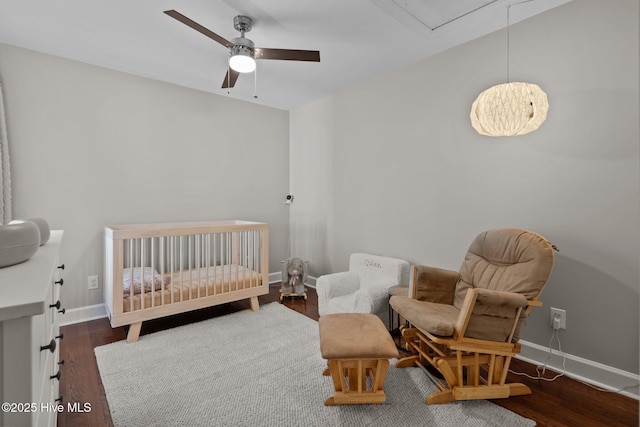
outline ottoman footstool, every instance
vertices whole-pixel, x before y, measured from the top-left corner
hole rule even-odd
[[[322,316],[319,320],[320,344],[322,357],[327,360],[328,368],[324,371],[324,375],[331,375],[333,381],[335,393],[324,402],[328,406],[347,404],[375,404],[384,402],[386,398],[383,388],[389,365],[389,358],[399,358],[397,349],[388,331],[382,321],[376,315],[363,313],[338,313]]]

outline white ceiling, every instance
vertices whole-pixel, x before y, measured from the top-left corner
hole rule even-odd
[[[411,64],[447,49],[505,27],[507,19],[507,5],[511,3],[510,18],[511,24],[565,3],[571,0],[534,0],[517,4],[520,0],[57,0],[0,0],[0,42],[158,80],[287,110],[306,104],[357,83]],[[254,74],[241,75],[230,93],[220,88],[227,69],[228,52],[226,48],[163,13],[172,8],[229,40],[240,35],[233,27],[233,17],[239,14],[249,15],[255,21],[253,30],[246,35],[257,47],[320,50],[321,63],[269,60],[257,61],[257,99],[254,99]]]

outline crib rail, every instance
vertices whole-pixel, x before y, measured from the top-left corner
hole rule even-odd
[[[110,311],[112,326],[134,323],[141,318],[145,320],[212,305],[256,296],[268,293],[268,224],[254,222],[230,220],[226,221],[149,224],[132,224],[105,227],[105,301]]]

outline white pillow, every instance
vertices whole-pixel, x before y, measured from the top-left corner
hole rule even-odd
[[[37,252],[40,242],[40,231],[37,224],[31,221],[14,221],[7,225],[0,225],[0,268],[20,263],[26,261]]]

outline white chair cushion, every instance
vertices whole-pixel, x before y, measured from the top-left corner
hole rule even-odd
[[[345,313],[372,313],[372,302],[367,290],[360,290],[351,294],[333,298],[328,301],[326,311],[324,314]]]
[[[318,309],[320,316],[336,313],[374,313],[387,325],[388,321],[388,288],[399,284],[408,283],[409,279],[409,262],[400,259],[385,257],[363,253],[355,253],[350,256],[349,271],[320,276],[315,284],[318,295]]]

